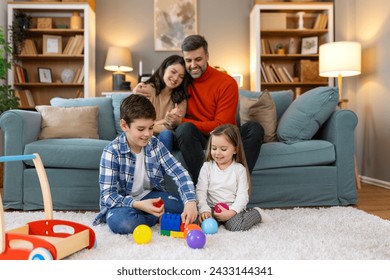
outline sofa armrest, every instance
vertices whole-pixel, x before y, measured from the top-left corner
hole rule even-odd
[[[0,127],[4,135],[4,155],[24,155],[25,145],[37,140],[40,132],[41,122],[41,114],[34,111],[14,110],[10,110],[3,113],[0,117]],[[4,164],[3,195],[3,199],[4,207],[7,208],[21,209],[22,207],[21,203],[23,195],[23,171],[25,167],[24,163],[21,161],[16,162],[8,162]]]
[[[352,110],[341,109],[343,110],[336,110],[323,125],[315,136],[316,139],[320,139],[328,141],[334,144],[336,156],[337,177],[339,189],[338,190],[338,198],[341,205],[346,205],[348,201],[356,200],[356,189],[355,166],[355,153],[354,149],[355,143],[355,131],[358,121],[357,115]]]

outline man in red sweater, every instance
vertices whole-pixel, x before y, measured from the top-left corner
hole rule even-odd
[[[204,161],[204,154],[203,150],[207,148],[207,142],[210,132],[220,125],[228,123],[232,124],[236,124],[236,114],[238,103],[238,86],[235,80],[230,76],[208,65],[209,57],[208,48],[208,44],[204,37],[199,35],[192,35],[185,38],[182,44],[182,50],[187,72],[193,77],[193,83],[188,90],[190,97],[188,101],[186,116],[176,130],[176,137],[178,145],[194,182],[196,184],[201,167]],[[248,165],[249,171],[252,172],[258,158],[264,135],[264,131],[262,127],[259,123],[250,121],[244,124],[240,129],[242,139]]]

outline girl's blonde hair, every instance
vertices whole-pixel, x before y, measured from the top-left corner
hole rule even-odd
[[[230,124],[225,124],[217,127],[210,133],[210,137],[208,143],[205,161],[209,161],[213,160],[211,155],[211,151],[212,141],[213,136],[219,136],[224,135],[227,141],[234,146],[236,150],[236,154],[233,155],[233,158],[236,162],[240,163],[245,167],[247,175],[249,187],[250,192],[250,176],[245,154],[242,141],[240,132],[237,126]]]

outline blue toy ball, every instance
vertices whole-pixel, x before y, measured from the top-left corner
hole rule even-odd
[[[214,234],[218,232],[218,225],[217,221],[213,218],[208,218],[204,220],[201,225],[202,231],[206,234]]]
[[[186,241],[188,246],[193,249],[199,249],[203,248],[206,242],[206,237],[204,233],[202,231],[198,230],[192,230],[187,234]]]

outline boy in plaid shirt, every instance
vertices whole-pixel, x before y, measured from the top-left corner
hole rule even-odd
[[[120,123],[123,133],[111,142],[104,150],[101,156],[99,181],[100,185],[100,212],[92,224],[96,225],[105,222],[114,233],[123,234],[131,233],[138,225],[143,224],[154,226],[163,212],[176,213],[181,213],[182,220],[186,225],[194,222],[197,216],[196,197],[193,183],[188,173],[159,140],[153,136],[153,127],[156,115],[153,104],[145,97],[141,95],[133,94],[123,100],[120,110]],[[179,197],[169,193],[165,189],[164,179],[165,174],[169,175],[178,187]],[[157,206],[161,198],[165,204]]]

